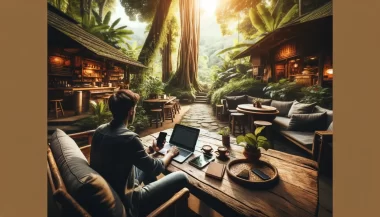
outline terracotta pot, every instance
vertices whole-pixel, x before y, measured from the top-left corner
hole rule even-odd
[[[257,108],[262,108],[261,103],[259,102],[257,102],[256,105]]]
[[[258,161],[260,159],[261,155],[261,153],[259,149],[255,151],[251,151],[246,149],[245,148],[243,153],[246,158],[253,161]]]
[[[230,136],[222,136],[222,142],[223,146],[228,147],[230,147]]]

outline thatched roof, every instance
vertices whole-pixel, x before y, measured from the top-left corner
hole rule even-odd
[[[49,7],[48,14],[48,25],[69,37],[97,55],[123,63],[146,68],[143,64],[130,58],[120,51],[97,37],[86,31],[82,28],[76,23],[59,14],[53,10]]]

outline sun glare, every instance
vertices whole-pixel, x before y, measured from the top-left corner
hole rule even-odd
[[[216,8],[217,4],[217,0],[200,0],[200,6],[201,10],[205,11],[206,13],[206,14],[210,15],[214,15]]]

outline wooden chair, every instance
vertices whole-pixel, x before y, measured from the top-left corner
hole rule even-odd
[[[55,115],[58,120],[59,113],[60,111],[63,117],[64,115],[64,111],[62,105],[62,103],[63,99],[56,99],[54,100],[49,100],[50,104],[54,104],[53,109],[49,111],[51,112],[55,112]]]
[[[326,174],[332,177],[332,151],[333,145],[332,147],[333,139],[333,131],[315,131],[312,149],[312,156],[314,160],[318,162],[319,168],[319,172],[325,174]]]
[[[151,113],[150,116],[150,124],[151,128],[153,123],[157,124],[156,125],[156,128],[158,128],[158,126],[159,122],[162,127],[162,109],[151,109],[150,112]]]
[[[216,105],[216,113],[215,111],[217,119],[221,120],[222,119],[223,105]]]
[[[48,145],[47,150],[47,167],[48,183],[52,189],[53,197],[59,208],[61,212],[63,217],[91,217],[91,215],[69,194],[66,188],[55,160],[53,155]],[[189,190],[186,188],[184,188],[178,192],[170,199],[149,214],[148,217],[176,216],[176,217],[183,216],[183,210],[188,210],[188,204]],[[94,130],[68,135],[73,138],[87,138],[90,143],[92,141],[92,137]],[[88,145],[81,148],[81,150],[90,163],[89,157],[91,149],[91,145]]]

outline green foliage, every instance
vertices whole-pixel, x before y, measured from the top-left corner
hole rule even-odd
[[[76,123],[76,125],[80,126],[82,129],[87,130],[95,129],[99,126],[106,123],[110,122],[112,119],[112,113],[109,111],[107,106],[101,101],[97,103],[94,101],[90,101],[90,108],[91,116],[88,117],[81,120]]]
[[[84,18],[82,23],[82,27],[87,31],[91,33],[114,47],[120,49],[122,44],[128,44],[126,40],[131,40],[130,35],[134,34],[132,30],[124,29],[128,26],[123,26],[116,28],[116,26],[120,21],[121,18],[116,19],[115,21],[110,24],[111,15],[111,11],[107,12],[103,20],[95,10],[92,11],[93,16]]]
[[[248,150],[250,151],[254,151],[261,147],[262,148],[263,148],[266,150],[270,148],[271,146],[270,142],[269,142],[265,136],[261,136],[260,134],[265,127],[266,126],[264,126],[256,128],[254,134],[250,133],[243,135],[238,136],[236,139],[237,144],[244,147]]]
[[[147,115],[145,110],[140,103],[139,103],[136,108],[136,112],[134,121],[133,125],[131,122],[128,126],[129,129],[137,133],[138,133],[150,126],[148,115]]]
[[[245,94],[252,95],[259,97],[261,97],[263,94],[262,90],[265,84],[264,84],[259,81],[252,78],[248,78],[246,79],[240,80],[240,79],[229,83],[218,89],[212,94],[211,101],[212,104],[215,105],[219,103],[223,97],[230,95],[241,95]]]
[[[165,93],[173,95],[171,96],[175,96],[179,99],[188,99],[192,101],[194,101],[196,97],[196,91],[195,89],[191,87],[190,89],[181,89],[183,88],[174,87],[170,85],[166,85],[164,90],[165,92]],[[170,84],[170,82],[167,83]]]
[[[164,89],[164,84],[162,81],[155,77],[147,77],[142,84],[140,89],[140,93],[144,99],[149,97],[149,94],[162,94]]]
[[[124,7],[126,13],[132,22],[136,20],[136,18],[141,22],[150,22],[153,20],[156,10],[157,5],[159,1],[155,0],[120,0],[121,5]]]
[[[270,83],[263,89],[265,93],[265,95],[268,95],[271,99],[278,100],[292,100],[299,99],[302,97],[301,88],[303,87],[295,82],[290,82],[289,80],[285,79],[281,79],[279,82],[275,83]]]
[[[218,131],[219,134],[223,136],[229,136],[230,134],[230,128],[229,127],[225,127]]]
[[[327,108],[331,107],[332,101],[332,96],[331,89],[327,88],[324,88],[318,85],[314,85],[314,86],[305,87],[301,89],[303,96],[300,101],[300,102],[307,103],[317,103],[319,106]]]

